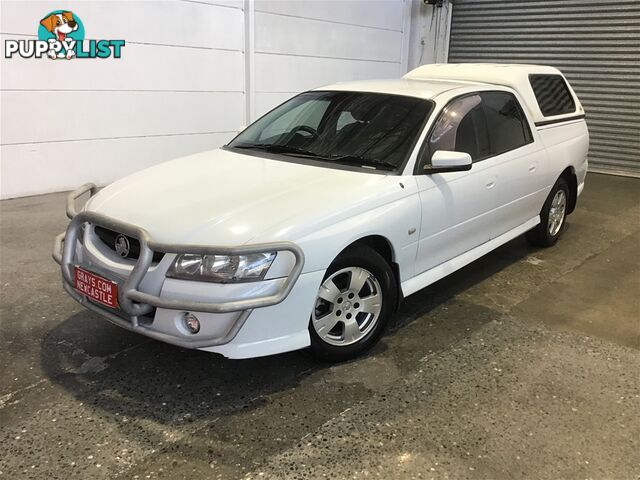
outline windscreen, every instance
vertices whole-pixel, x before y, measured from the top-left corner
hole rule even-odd
[[[432,102],[423,99],[387,94],[363,92],[315,91],[301,94],[271,111],[246,129],[231,142],[228,147],[258,150],[325,161],[385,170],[394,170],[401,166],[409,154],[432,108]]]

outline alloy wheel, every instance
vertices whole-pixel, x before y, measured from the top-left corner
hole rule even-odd
[[[564,221],[566,208],[566,200],[567,198],[564,190],[559,189],[553,198],[548,217],[548,232],[552,237],[558,234]]]
[[[374,329],[379,319],[382,308],[382,290],[379,282],[372,273],[360,267],[348,267],[337,271],[324,280],[319,290],[312,316],[312,324],[319,337],[328,344],[339,346],[351,345],[359,341]]]

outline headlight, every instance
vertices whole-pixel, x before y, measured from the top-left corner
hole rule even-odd
[[[228,256],[224,255],[214,255],[182,254],[178,255],[165,276],[173,278],[221,283],[232,283],[257,281],[263,279],[276,256],[276,252],[265,252],[253,254]]]

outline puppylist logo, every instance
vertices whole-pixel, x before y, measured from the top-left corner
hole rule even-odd
[[[15,55],[25,58],[42,58],[46,56],[52,59],[93,58],[121,58],[121,51],[125,44],[125,40],[97,40],[93,39],[85,41],[85,31],[83,23],[77,15],[70,11],[62,10],[57,10],[50,13],[40,20],[38,28],[38,40],[29,40],[25,39],[5,41],[5,58],[11,58]]]

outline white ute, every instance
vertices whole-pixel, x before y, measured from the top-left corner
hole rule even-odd
[[[61,265],[64,289],[78,302],[119,326],[177,346],[206,350],[234,358],[256,357],[309,347],[315,355],[333,362],[357,356],[377,342],[401,300],[523,233],[537,246],[550,246],[558,239],[584,185],[589,138],[583,108],[563,75],[556,68],[531,65],[451,64],[421,66],[398,80],[341,83],[302,93],[263,116],[222,148],[167,162],[128,176],[99,191],[90,183],[71,193],[67,202],[68,230],[56,238],[54,257]],[[74,202],[86,192],[92,196],[78,213]]]

